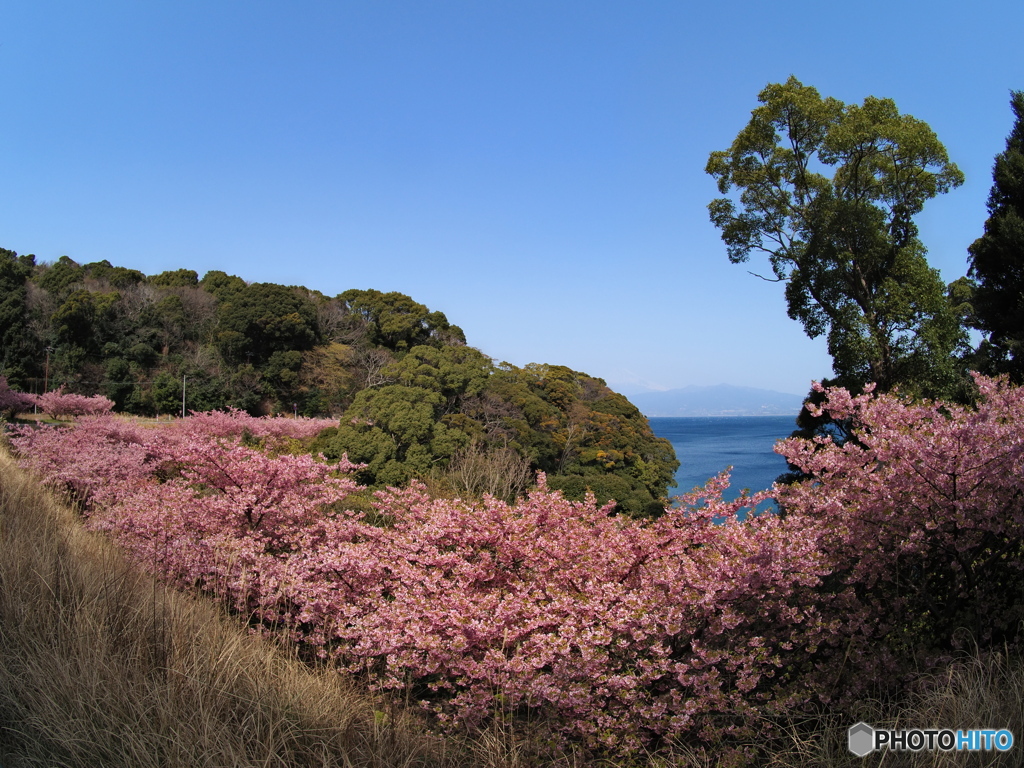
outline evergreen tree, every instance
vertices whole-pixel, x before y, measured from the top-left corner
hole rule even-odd
[[[953,312],[938,272],[929,266],[913,220],[926,201],[963,183],[963,177],[928,124],[899,112],[892,100],[867,97],[861,105],[842,103],[791,77],[785,84],[769,84],[759,95],[760,104],[728,150],[712,152],[705,170],[716,179],[722,196],[709,204],[710,219],[720,229],[732,263],[746,262],[754,252],[767,254],[775,281],[785,282],[789,316],[801,322],[810,337],[826,336],[838,383],[855,388],[874,381],[881,392],[897,388],[911,395],[944,396],[959,388],[962,375],[955,357],[967,340],[958,316]]]
[[[992,372],[1008,372],[1016,382],[1024,381],[1024,91],[1014,91],[1011,98],[1011,105],[1015,115],[1015,123],[1007,141],[1005,151],[996,157],[993,172],[994,181],[987,204],[989,215],[984,234],[969,247],[971,265],[970,274],[978,283],[974,299],[974,312],[978,327],[988,335],[981,349]]]
[[[34,255],[19,256],[13,251],[0,248],[0,376],[7,376],[15,385],[22,386],[27,373],[26,366],[32,350],[25,326],[26,283],[35,265]]]

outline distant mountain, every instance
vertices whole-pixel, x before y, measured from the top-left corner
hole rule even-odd
[[[692,386],[664,391],[652,391],[630,395],[629,398],[645,416],[729,416],[798,415],[805,396],[762,389],[721,384],[713,386]]]

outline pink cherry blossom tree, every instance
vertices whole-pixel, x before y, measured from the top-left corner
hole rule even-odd
[[[66,393],[63,386],[57,389],[38,396],[37,400],[39,408],[52,417],[57,418],[100,415],[111,412],[114,402],[100,395],[89,397],[72,393]]]
[[[20,413],[24,413],[32,409],[36,402],[36,397],[30,394],[12,390],[9,386],[5,376],[0,376],[0,416],[13,417]]]
[[[828,390],[824,407],[834,418],[849,419],[857,439],[838,446],[827,440],[788,440],[777,449],[813,479],[726,502],[727,475],[718,476],[655,521],[615,517],[592,499],[571,503],[539,478],[536,490],[512,504],[486,496],[481,502],[431,498],[420,484],[378,493],[374,516],[348,505],[354,465],[276,451],[287,428],[240,414],[200,414],[165,430],[141,430],[109,417],[83,420],[72,428],[24,430],[12,440],[28,465],[86,501],[90,524],[115,536],[141,563],[176,583],[214,593],[261,628],[284,632],[310,652],[366,675],[381,689],[405,689],[446,722],[463,726],[483,723],[496,706],[541,713],[567,737],[625,754],[665,738],[697,736],[710,740],[760,734],[777,712],[838,702],[889,684],[918,665],[936,663],[954,647],[963,628],[983,647],[1017,641],[1024,595],[1024,441],[1024,391],[978,376],[979,403],[970,407]],[[781,513],[751,513],[768,495],[778,499]]]
[[[835,418],[851,420],[857,439],[839,447],[828,441],[785,440],[776,450],[814,479],[778,490],[777,497],[790,518],[818,519],[823,552],[829,560],[830,590],[846,611],[844,633],[865,647],[865,657],[877,658],[887,652],[908,657],[907,647],[935,658],[969,638],[983,648],[1017,640],[1024,615],[1024,459],[1024,389],[1009,386],[1006,381],[975,376],[980,398],[976,407],[937,402],[907,402],[895,395],[853,397],[843,389],[829,389],[823,409]]]

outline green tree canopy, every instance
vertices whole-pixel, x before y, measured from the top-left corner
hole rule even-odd
[[[162,272],[149,278],[149,284],[161,287],[194,287],[199,285],[198,275],[196,271],[182,268],[175,270]],[[209,277],[215,273],[210,273],[206,276],[210,278],[208,285],[212,285],[218,281],[215,277]]]
[[[35,259],[33,255],[19,256],[13,251],[0,248],[0,376],[7,376],[16,386],[21,386],[26,372],[26,364],[30,357],[30,341],[27,337],[25,323],[26,290],[25,285],[35,266]]]
[[[76,262],[66,255],[60,257],[57,262],[49,265],[43,264],[36,279],[37,284],[59,301],[63,301],[73,286],[81,281],[85,275],[85,270]]]
[[[110,338],[110,321],[113,315],[113,306],[119,297],[117,293],[96,293],[82,288],[71,293],[68,297],[51,317],[57,343],[73,345],[89,352],[98,352],[102,344]]]
[[[559,365],[531,364],[521,368],[502,363],[490,379],[482,397],[467,410],[497,438],[509,434],[508,443],[528,457],[533,468],[547,471],[550,486],[563,490],[570,498],[581,498],[587,488],[595,492],[600,502],[615,498],[621,511],[638,516],[655,514],[662,509],[668,487],[675,486],[674,473],[679,465],[669,441],[655,437],[646,418],[624,397],[610,390],[603,380]]]
[[[427,307],[398,292],[383,293],[379,291],[351,289],[339,295],[338,299],[346,305],[349,312],[362,318],[368,325],[370,343],[403,352],[419,345],[465,344],[465,336],[459,327],[450,324],[444,314],[438,311],[430,312]]]
[[[641,516],[660,512],[677,463],[668,441],[656,439],[639,411],[598,379],[559,365],[500,366],[466,342],[462,331],[444,316],[400,293],[352,289],[332,299],[307,288],[247,282],[238,277],[211,270],[199,281],[195,270],[175,269],[150,277],[100,261],[81,266],[65,256],[54,265],[35,265],[35,259],[0,250],[0,314],[4,370],[19,377],[11,360],[24,362],[21,381],[40,391],[64,384],[83,394],[105,393],[122,410],[143,414],[180,412],[183,384],[186,411],[236,406],[255,414],[294,409],[305,415],[342,414],[338,424],[320,436],[318,450],[368,464],[360,479],[375,486],[403,483],[414,477],[430,481],[439,493],[496,493],[507,499],[524,490],[538,469],[546,471],[552,484],[576,499],[591,490],[603,501],[615,497],[620,511]]]
[[[791,76],[785,84],[769,84],[759,95],[760,103],[729,149],[711,153],[706,169],[716,180],[723,196],[709,203],[710,219],[721,231],[731,262],[742,263],[755,251],[767,254],[775,280],[785,282],[789,316],[801,322],[810,337],[826,336],[835,372],[843,385],[856,387],[873,380],[884,391],[898,385],[925,395],[942,395],[959,385],[960,375],[954,360],[967,338],[937,272],[928,266],[913,218],[928,199],[962,184],[964,178],[928,124],[899,112],[892,100],[867,97],[860,106],[821,96]]]
[[[670,443],[654,436],[646,419],[627,399],[609,390],[603,381],[563,366],[531,365],[521,368],[505,364],[498,366],[477,350],[462,346],[431,347],[420,344],[384,370],[388,383],[359,391],[334,433],[325,437],[320,449],[335,459],[346,453],[351,460],[367,464],[360,479],[372,485],[393,485],[443,474],[458,456],[472,455],[484,463],[513,456],[531,471],[546,470],[552,486],[577,499],[591,489],[602,502],[614,497],[620,510],[637,516],[659,514],[678,464]]]
[[[983,235],[970,246],[970,275],[978,284],[973,300],[974,315],[980,328],[988,337],[984,351],[993,372],[1009,372],[1017,383],[1024,381],[1024,91],[1014,91],[1010,100],[1016,120],[1006,142],[1006,149],[996,157],[993,172],[993,184],[987,204],[989,215]]]
[[[421,345],[411,349],[402,359],[384,369],[383,374],[403,385],[423,387],[440,393],[445,399],[446,409],[451,412],[460,406],[464,398],[480,394],[485,387],[494,369],[492,360],[474,348],[462,346],[445,346],[439,348]]]
[[[222,271],[213,270],[206,273],[200,283],[204,289],[216,297],[218,301],[227,301],[245,289],[247,283],[237,276],[229,275]],[[162,273],[158,278],[169,273]],[[176,277],[171,280],[177,281]]]
[[[221,330],[219,336],[222,352],[226,358],[234,362],[250,359],[255,365],[267,361],[275,352],[293,350],[301,351],[311,349],[317,340],[316,327],[316,310],[309,300],[298,295],[294,289],[276,284],[255,283],[236,292],[222,302],[219,308]]]
[[[361,474],[363,481],[380,485],[401,485],[413,477],[426,478],[434,467],[443,468],[454,453],[469,442],[469,436],[444,414],[444,398],[436,389],[424,387],[390,384],[377,388],[361,390],[346,413],[327,453],[335,458],[346,452],[351,460],[368,464]]]
[[[90,278],[98,281],[102,281],[115,288],[125,288],[145,281],[146,277],[142,272],[124,267],[115,267],[107,259],[102,261],[90,263],[83,266],[83,273]]]

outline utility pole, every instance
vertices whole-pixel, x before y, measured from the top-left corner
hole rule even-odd
[[[49,361],[50,353],[54,350],[49,346],[45,347],[46,357],[44,372],[44,395],[48,390],[48,375]]]
[[[183,374],[182,381],[182,409],[181,414],[182,418],[185,418],[185,390],[186,378]]]

